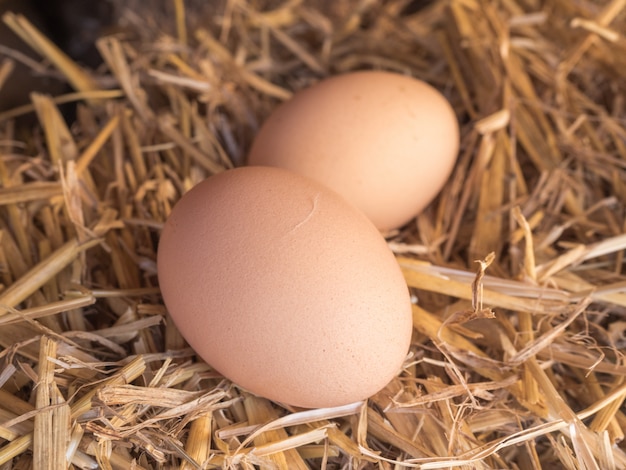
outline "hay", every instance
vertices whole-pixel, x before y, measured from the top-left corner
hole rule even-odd
[[[418,468],[625,469],[626,281],[624,266],[626,219],[626,0],[541,3],[533,0],[474,0],[431,2],[388,1],[164,2],[119,1],[116,33],[97,42],[105,66],[85,71],[54,46],[23,17],[7,14],[3,19],[43,57],[31,67],[63,75],[76,92],[55,98],[33,93],[31,104],[0,113],[0,468],[103,468]],[[162,304],[156,282],[155,249],[162,225],[179,196],[208,175],[240,164],[259,124],[281,100],[324,76],[361,68],[381,68],[414,75],[435,85],[450,99],[462,124],[462,148],[455,171],[438,199],[414,221],[388,239],[415,297],[413,346],[400,376],[369,401],[333,409],[298,410],[255,397],[231,384],[194,356],[176,330]],[[10,119],[35,112],[39,123],[23,140]],[[66,123],[58,106],[77,102],[76,122]],[[13,71],[10,55],[1,63],[0,83]]]

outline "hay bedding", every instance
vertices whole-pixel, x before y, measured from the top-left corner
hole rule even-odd
[[[1,114],[0,134],[0,468],[106,468],[308,468],[626,469],[624,446],[625,412],[626,277],[623,270],[626,241],[626,1],[519,0],[278,2],[138,2],[119,2],[117,27],[97,44],[105,65],[85,72],[53,47],[20,17],[4,16],[41,55],[47,69],[60,71],[76,92],[55,98],[34,93],[31,106]],[[176,331],[161,302],[155,276],[155,249],[162,224],[179,195],[213,172],[241,164],[257,126],[279,101],[324,76],[360,68],[380,68],[411,74],[431,82],[450,98],[462,124],[462,149],[455,172],[435,203],[389,240],[416,298],[414,343],[401,375],[368,402],[330,410],[292,410],[249,394],[226,381],[195,357]],[[26,134],[17,131],[10,118],[34,112],[39,123]],[[65,122],[57,107],[63,102],[78,103],[75,122]]]

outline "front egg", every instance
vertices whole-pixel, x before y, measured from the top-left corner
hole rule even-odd
[[[267,167],[247,167],[228,171],[208,178],[184,195],[174,208],[164,227],[158,250],[158,277],[165,304],[179,330],[200,357],[231,381],[252,392],[281,403],[309,408],[337,406],[367,398],[381,389],[399,372],[408,351],[412,329],[410,298],[405,281],[393,255],[375,226],[361,213],[332,191],[314,181],[282,169]]]

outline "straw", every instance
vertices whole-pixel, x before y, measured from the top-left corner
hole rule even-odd
[[[51,69],[74,91],[56,96],[32,89],[30,102],[0,113],[0,464],[3,468],[208,469],[403,468],[442,469],[559,468],[608,470],[626,468],[625,360],[626,334],[626,84],[626,0],[536,2],[512,0],[314,2],[226,0],[211,2],[113,0],[116,21],[96,43],[104,64],[89,71],[58,48],[24,16],[5,11],[3,21],[37,54],[34,59],[0,47],[0,91],[25,63],[30,73],[49,74]],[[454,171],[436,199],[411,222],[386,237],[412,296],[413,339],[403,366],[386,388],[364,401],[334,408],[306,410],[258,397],[230,382],[196,355],[185,342],[162,302],[156,275],[156,253],[160,231],[180,196],[206,177],[242,165],[259,126],[279,104],[304,87],[337,73],[374,68],[406,74],[427,81],[447,96],[460,122],[461,145]],[[37,122],[20,128],[23,117]]]

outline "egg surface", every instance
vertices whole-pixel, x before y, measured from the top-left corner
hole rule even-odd
[[[293,98],[279,106],[268,118],[253,141],[248,157],[248,164],[283,167],[314,179],[335,190],[360,209],[383,231],[400,227],[425,208],[439,192],[452,171],[459,147],[459,129],[454,111],[444,96],[427,83],[404,75],[380,71],[359,71],[331,77],[295,94]]]
[[[331,407],[364,399],[380,390],[399,372],[408,351],[412,329],[411,307],[408,289],[397,262],[379,232],[366,217],[337,194],[312,180],[283,169],[268,167],[246,167],[230,170],[208,178],[187,192],[175,206],[165,225],[159,242],[157,262],[159,282],[165,304],[179,330],[198,355],[223,375],[249,391],[276,401],[303,407]]]

